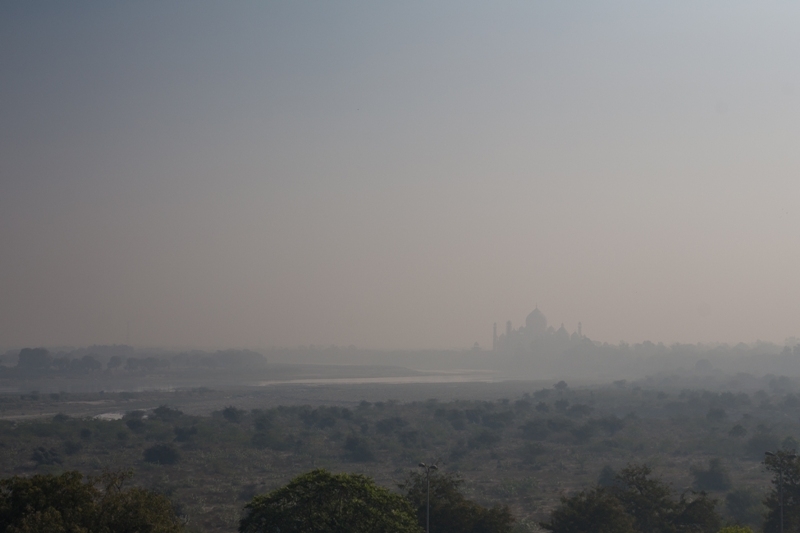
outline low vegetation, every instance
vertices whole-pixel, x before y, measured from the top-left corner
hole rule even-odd
[[[97,477],[104,471],[136,471],[132,486],[166,497],[186,522],[188,531],[229,531],[238,528],[244,506],[256,495],[274,492],[300,474],[318,469],[364,475],[390,491],[409,484],[409,475],[419,462],[439,461],[443,481],[457,473],[459,494],[484,509],[502,509],[493,518],[511,517],[514,532],[535,531],[541,523],[558,525],[552,513],[566,505],[583,506],[612,514],[626,505],[614,491],[629,465],[648,465],[649,477],[670,488],[670,500],[677,506],[693,503],[701,495],[714,503],[721,524],[775,530],[775,464],[764,460],[764,452],[796,449],[800,428],[794,407],[797,396],[793,383],[782,378],[763,390],[746,392],[676,389],[621,382],[606,388],[539,388],[510,399],[397,402],[342,401],[339,405],[256,407],[230,396],[211,416],[188,415],[179,405],[189,401],[188,391],[166,396],[169,405],[128,411],[119,419],[82,418],[63,415],[21,420],[0,420],[0,476],[59,475],[70,470]],[[6,412],[53,410],[114,395],[60,393],[56,395],[29,394],[0,396],[0,407]],[[792,462],[783,465],[786,495],[800,483],[800,473]],[[418,514],[418,491],[405,493]],[[785,521],[800,526],[800,518],[787,509]],[[140,393],[119,393],[120,400],[135,402]]]

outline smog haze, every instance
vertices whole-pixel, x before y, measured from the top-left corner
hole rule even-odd
[[[551,324],[605,342],[777,342],[799,334],[800,309],[800,67],[800,4],[772,2],[506,2],[332,2],[202,3],[6,2],[0,11],[0,348],[105,344],[209,349],[347,345],[376,349],[492,347],[492,324],[520,326],[537,305]]]

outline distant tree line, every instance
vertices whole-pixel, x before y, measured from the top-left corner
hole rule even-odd
[[[196,368],[200,369],[245,368],[262,367],[267,361],[261,354],[246,350],[230,350],[211,353],[196,351],[171,354],[134,356],[132,350],[122,350],[113,346],[112,355],[106,357],[98,352],[86,353],[82,350],[53,356],[46,348],[24,348],[19,351],[16,367],[0,366],[0,377],[13,378],[32,378],[53,375],[76,376],[86,375],[105,371],[111,373],[125,372],[145,374],[164,371],[168,369]]]

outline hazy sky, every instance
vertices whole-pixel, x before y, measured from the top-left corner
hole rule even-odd
[[[137,346],[250,347],[336,344],[392,348],[490,346],[492,322],[520,324],[537,303],[551,321],[601,341],[777,341],[800,333],[800,2],[535,2],[4,2],[0,3],[0,347],[124,343],[130,323],[130,342]]]

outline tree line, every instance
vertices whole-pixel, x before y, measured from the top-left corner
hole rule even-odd
[[[321,468],[293,478],[288,484],[269,493],[255,496],[245,507],[238,529],[241,533],[420,533],[425,528],[427,511],[430,504],[430,531],[436,533],[513,533],[514,519],[508,506],[500,505],[488,508],[466,498],[461,490],[462,480],[454,473],[435,472],[428,478],[422,473],[410,472],[396,493],[379,486],[369,477],[358,474],[333,474]],[[55,532],[182,533],[188,522],[164,495],[136,487],[124,488],[131,473],[106,473],[98,477],[84,478],[79,472],[0,479],[0,530],[12,533]],[[743,533],[751,530],[738,524],[725,524],[716,509],[717,502],[702,491],[675,494],[668,484],[656,477],[647,465],[631,464],[602,484],[565,497],[540,527],[553,533]],[[796,454],[780,451],[767,457],[764,464],[773,475],[771,491],[764,502],[767,509],[763,529],[764,533],[797,530],[800,523],[800,466]]]

